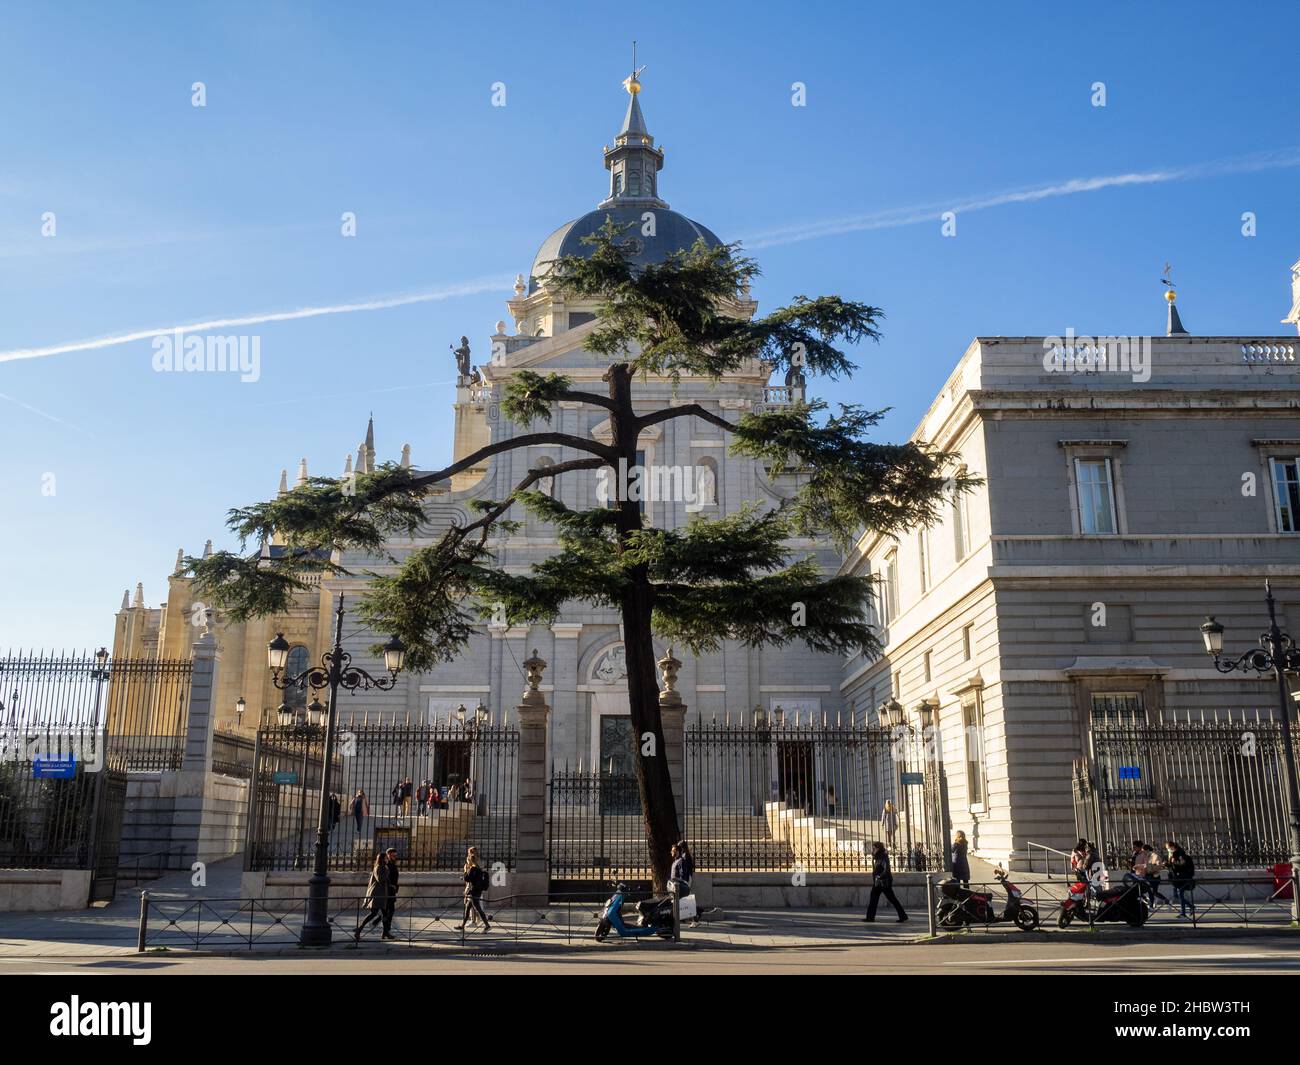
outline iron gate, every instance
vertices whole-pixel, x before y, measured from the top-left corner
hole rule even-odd
[[[1283,780],[1281,723],[1255,714],[1253,718],[1216,715],[1209,720],[1163,721],[1148,724],[1094,725],[1089,736],[1090,759],[1076,760],[1071,780],[1077,834],[1097,843],[1102,858],[1113,867],[1127,862],[1135,839],[1158,846],[1169,838],[1181,844],[1201,869],[1259,868],[1289,861],[1289,829]]]
[[[463,722],[450,717],[427,724],[373,723],[340,724],[329,788],[339,805],[329,838],[329,869],[340,871],[368,870],[379,850],[397,846],[404,868],[416,871],[459,871],[468,846],[476,846],[484,863],[514,868],[519,732],[512,726],[485,718]],[[317,834],[324,740],[320,729],[272,726],[258,732],[245,867],[254,871],[308,870],[312,867]],[[436,787],[436,798],[422,790]]]
[[[650,881],[651,874],[637,779],[631,775],[565,769],[553,771],[549,784],[548,823],[548,867],[551,880],[601,883],[618,880],[640,883]]]

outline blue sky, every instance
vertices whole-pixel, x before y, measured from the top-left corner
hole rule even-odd
[[[440,300],[244,327],[262,337],[261,380],[153,372],[150,340],[0,362],[1,646],[90,647],[109,641],[122,590],[140,581],[156,606],[177,548],[223,541],[225,510],[267,496],[304,455],[314,473],[339,473],[373,409],[381,459],[411,442],[416,465],[431,466],[450,455],[451,342],[466,332],[480,355],[517,274],[552,228],[592,208],[606,189],[600,153],[622,119],[631,39],[638,39],[647,125],[668,153],[660,191],[673,206],[728,239],[750,239],[764,272],[753,293],[768,310],[799,294],[835,293],[885,308],[884,340],[858,350],[859,374],[834,397],[894,409],[882,435],[906,437],[972,336],[1162,331],[1161,266],[1172,260],[1185,325],[1197,334],[1275,334],[1289,306],[1288,266],[1299,257],[1300,91],[1275,42],[1296,40],[1300,13],[1294,5],[997,5],[776,4],[494,5],[11,4],[0,13],[0,355],[173,325],[439,292]],[[1004,196],[1129,173],[1144,179],[1071,193]],[[960,208],[955,238],[940,236],[940,212]],[[340,237],[342,212],[357,213],[357,237]],[[1241,236],[1242,212],[1256,212],[1258,236]],[[207,107],[190,106],[193,82],[206,83]],[[790,105],[794,81],[807,84],[807,107]],[[507,106],[491,107],[492,83],[505,82]],[[1105,82],[1107,107],[1090,104],[1095,81]],[[56,237],[41,236],[43,213],[55,212]]]

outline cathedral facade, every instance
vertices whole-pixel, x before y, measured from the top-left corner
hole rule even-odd
[[[547,288],[547,271],[558,256],[587,254],[583,239],[610,219],[627,230],[636,263],[660,262],[700,240],[712,246],[722,243],[707,227],[671,209],[660,195],[659,177],[665,158],[645,124],[634,79],[630,79],[628,108],[613,144],[605,148],[606,194],[591,211],[555,229],[542,243],[528,274],[518,276],[507,308],[512,330],[502,320],[486,343],[487,357],[475,366],[468,339],[457,348],[453,455],[423,468],[441,468],[493,443],[530,431],[507,420],[498,403],[505,383],[521,370],[564,373],[580,389],[600,391],[606,360],[583,347],[595,324],[596,304],[563,299]],[[535,648],[548,663],[544,688],[552,708],[550,744],[553,765],[633,771],[620,618],[616,612],[572,602],[550,626],[508,626],[487,621],[458,658],[422,675],[402,676],[393,692],[367,692],[346,708],[378,718],[425,720],[479,705],[510,715],[524,687],[523,663]],[[642,503],[648,524],[675,529],[696,515],[716,519],[749,504],[768,510],[795,491],[795,474],[770,472],[757,460],[731,457],[723,430],[696,417],[673,419],[645,430],[639,457]],[[785,648],[751,649],[731,644],[698,659],[685,653],[678,687],[689,707],[686,721],[751,715],[755,707],[783,709],[787,721],[834,720],[842,711],[839,658],[812,654],[797,643]],[[337,595],[346,597],[345,645],[358,661],[368,662],[375,638],[351,612],[366,584],[360,577],[322,579],[290,615],[232,626],[217,620],[219,646],[217,727],[252,732],[263,717],[271,717],[284,695],[271,685],[266,667],[265,644],[281,630],[292,646],[290,666],[317,660],[329,644]],[[450,478],[428,496],[428,524],[418,537],[391,541],[387,551],[397,559],[440,538],[451,523],[472,520],[475,501],[503,499],[532,466],[584,456],[565,448],[543,446],[499,454]],[[757,362],[720,380],[649,378],[637,382],[639,411],[694,402],[725,418],[804,396],[802,375],[771,384],[769,368]],[[189,580],[176,572],[169,580],[166,604],[146,608],[140,588],[118,614],[115,655],[183,657],[203,620],[203,604],[194,602]],[[523,528],[491,541],[501,567],[521,572],[556,549],[555,530],[518,508],[508,516],[524,520]],[[541,484],[575,510],[602,505],[608,485],[603,471],[574,471]],[[562,401],[549,427],[558,432],[602,440],[610,435],[606,411]],[[829,543],[806,540],[791,543],[794,556],[813,555],[830,574],[841,560]],[[350,468],[367,472],[379,461],[372,422]],[[354,574],[392,570],[386,560],[345,554],[336,559]],[[758,305],[746,296],[725,310],[752,317]],[[242,697],[247,708],[241,721],[235,707]],[[280,491],[293,491],[282,473]],[[411,465],[409,445],[399,461]]]

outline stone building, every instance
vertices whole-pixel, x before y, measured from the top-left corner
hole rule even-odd
[[[871,574],[881,581],[876,615],[886,644],[880,659],[847,661],[792,647],[757,651],[729,644],[718,654],[685,658],[678,685],[692,721],[782,707],[787,721],[833,721],[842,714],[860,723],[938,716],[943,774],[938,794],[945,828],[966,830],[976,854],[994,861],[1024,862],[1031,841],[1061,847],[1073,830],[1069,776],[1098,717],[1146,720],[1230,709],[1273,709],[1267,682],[1222,676],[1209,667],[1196,628],[1213,613],[1244,646],[1262,629],[1263,580],[1271,578],[1287,621],[1300,625],[1300,378],[1294,337],[1191,337],[1170,300],[1168,336],[1155,338],[979,337],[970,344],[913,434],[955,453],[986,484],[952,504],[942,524],[893,540],[868,533],[845,560],[825,541],[795,542],[828,570]],[[588,250],[581,240],[610,218],[630,229],[636,260],[651,263],[716,235],[666,204],[659,180],[665,161],[632,90],[622,126],[604,153],[608,193],[594,209],[550,233],[506,304],[511,327],[499,321],[475,367],[466,340],[457,352],[452,461],[523,431],[500,413],[501,387],[520,370],[564,372],[581,387],[599,390],[604,360],[583,346],[594,326],[595,305],[561,299],[546,286],[550,261]],[[524,686],[524,662],[535,647],[545,661],[552,764],[631,771],[631,742],[619,620],[616,613],[572,603],[550,627],[485,623],[460,657],[423,675],[402,675],[393,691],[352,696],[346,706],[379,718],[420,721],[482,703],[496,714],[511,712]],[[657,425],[644,436],[644,467],[668,472],[644,504],[650,523],[666,527],[734,512],[743,505],[775,506],[795,488],[792,476],[728,454],[722,431],[696,417]],[[303,668],[328,646],[337,594],[356,604],[363,578],[325,578],[289,615],[243,625],[218,624],[216,725],[248,732],[283,699],[266,672],[265,644],[281,630],[293,646],[290,669]],[[429,497],[427,528],[388,547],[399,559],[469,516],[474,501],[502,498],[535,463],[576,458],[557,446],[503,453],[457,475]],[[187,579],[173,573],[161,608],[146,607],[140,587],[118,615],[114,655],[184,657],[204,620]],[[770,383],[768,368],[757,363],[718,381],[648,378],[637,389],[645,408],[696,402],[725,417],[802,395],[802,379]],[[520,572],[555,549],[554,531],[529,515],[520,530],[493,542],[503,566]],[[599,439],[609,431],[601,409],[561,402],[552,426],[560,432]],[[597,475],[583,471],[542,484],[573,508],[597,506]],[[367,648],[378,640],[348,611],[345,646],[363,664],[376,666]],[[344,471],[372,469],[378,460],[373,421]],[[337,560],[356,573],[386,568],[376,559],[346,556]],[[726,310],[752,316],[758,306],[746,297]]]
[[[960,455],[966,468],[986,484],[949,506],[944,523],[894,541],[866,534],[843,565],[848,572],[874,574],[882,583],[877,620],[884,630],[884,656],[848,663],[841,690],[859,714],[904,713],[915,722],[926,708],[937,707],[949,827],[966,831],[975,852],[992,861],[1024,862],[1030,841],[1061,848],[1072,834],[1071,763],[1086,754],[1088,728],[1099,719],[1145,722],[1233,710],[1274,712],[1273,682],[1217,673],[1204,653],[1198,625],[1215,614],[1244,651],[1267,626],[1263,585],[1271,579],[1285,622],[1300,624],[1300,373],[1294,337],[1190,337],[1170,301],[1169,336],[1152,338],[979,337],[972,341],[914,433]]]

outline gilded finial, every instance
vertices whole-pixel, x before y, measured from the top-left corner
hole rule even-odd
[[[634,96],[638,94],[640,90],[639,76],[646,66],[638,68],[636,64],[636,42],[634,39],[633,44],[633,50],[632,71],[631,75],[622,82],[623,86],[628,93]]]
[[[1171,278],[1171,264],[1167,261],[1164,268],[1162,280],[1162,284],[1168,286],[1164,296],[1168,302],[1172,303],[1177,299],[1176,295],[1175,286]]]

